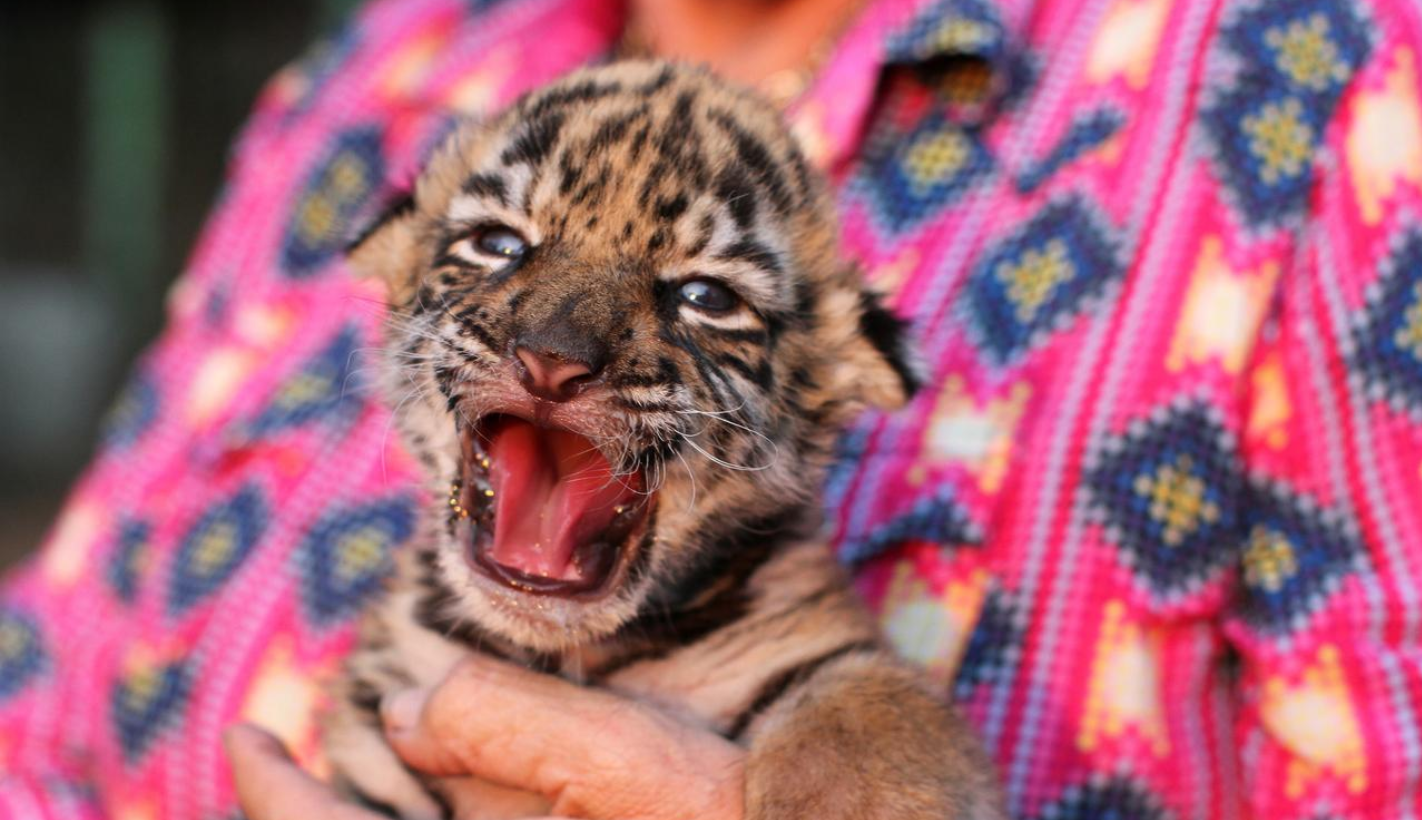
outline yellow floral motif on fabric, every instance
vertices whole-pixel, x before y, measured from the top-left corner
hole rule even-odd
[[[132,713],[140,713],[155,700],[161,691],[164,680],[163,670],[155,665],[144,665],[135,669],[124,678],[121,689],[125,708]]]
[[[1254,526],[1243,553],[1244,577],[1247,585],[1276,594],[1298,572],[1298,564],[1293,546],[1285,536],[1264,526]]]
[[[342,581],[347,582],[364,577],[381,565],[389,538],[386,532],[379,527],[368,526],[350,534],[343,538],[336,551],[337,557],[336,574]]]
[[[950,14],[944,21],[923,44],[926,51],[948,53],[953,53],[977,50],[994,43],[997,38],[997,29],[987,24]]]
[[[193,554],[191,567],[194,574],[199,577],[209,576],[220,570],[231,557],[235,548],[237,536],[236,527],[232,521],[219,520],[212,523],[201,535]]]
[[[1133,485],[1134,492],[1150,501],[1149,512],[1152,519],[1164,528],[1163,539],[1167,546],[1177,546],[1203,524],[1217,521],[1220,514],[1219,507],[1206,497],[1206,483],[1194,472],[1194,460],[1189,454],[1181,454],[1173,462],[1161,465],[1152,473],[1137,476]]]
[[[1346,82],[1349,77],[1349,70],[1331,36],[1329,21],[1322,13],[1316,13],[1303,20],[1296,20],[1283,27],[1277,27],[1265,32],[1264,41],[1275,53],[1277,67],[1295,83],[1312,91],[1323,91],[1334,85]]]
[[[30,649],[30,640],[29,631],[19,622],[12,619],[0,620],[0,661],[10,660],[18,658]]]
[[[1281,676],[1268,679],[1264,685],[1261,715],[1263,726],[1272,738],[1289,752],[1285,793],[1292,799],[1299,799],[1311,784],[1326,776],[1338,777],[1352,794],[1362,794],[1367,788],[1367,759],[1361,731],[1344,673],[1339,651],[1335,646],[1326,645],[1318,650],[1317,662],[1304,671],[1301,680],[1291,681]]]
[[[1077,734],[1077,746],[1085,751],[1094,751],[1107,739],[1116,739],[1133,735],[1145,741],[1154,755],[1165,756],[1169,751],[1168,736],[1164,725],[1160,680],[1160,642],[1157,636],[1128,619],[1125,605],[1119,601],[1109,601],[1105,607],[1100,638],[1096,644],[1088,693]]]
[[[319,193],[306,198],[302,204],[296,220],[299,229],[308,242],[322,241],[333,232],[344,228],[339,218],[340,205],[361,196],[368,186],[366,164],[356,153],[344,152],[335,158],[325,173]]]
[[[1039,311],[1061,284],[1073,278],[1076,272],[1070,260],[1066,243],[1060,239],[1052,239],[1040,250],[1027,250],[1017,262],[1002,262],[995,271],[996,276],[1007,288],[1007,294],[1015,306],[1015,315],[1019,322],[1027,324],[1033,321]]]
[[[1289,99],[1279,103],[1267,103],[1260,113],[1245,117],[1243,127],[1250,140],[1250,150],[1262,165],[1260,176],[1267,183],[1273,185],[1286,178],[1300,176],[1311,159],[1315,141],[1314,129],[1304,120],[1303,105],[1296,99]]]
[[[278,409],[286,409],[300,407],[326,398],[336,386],[332,384],[332,379],[323,374],[305,372],[292,379],[283,386],[276,397],[274,407]]]
[[[951,178],[960,171],[969,160],[972,148],[966,136],[954,129],[946,129],[925,134],[916,139],[905,155],[904,168],[907,174],[920,189],[925,189]]]
[[[1422,360],[1422,283],[1414,285],[1412,289],[1413,299],[1404,315],[1404,324],[1395,332],[1394,341],[1399,347],[1408,351],[1415,359]]]

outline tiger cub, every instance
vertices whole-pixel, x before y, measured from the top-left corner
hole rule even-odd
[[[393,313],[388,340],[388,388],[407,446],[423,465],[433,496],[422,533],[401,560],[393,586],[368,614],[327,727],[326,750],[340,780],[355,794],[406,817],[435,817],[448,808],[437,783],[418,783],[383,742],[376,710],[383,694],[412,685],[434,685],[462,656],[481,652],[668,708],[747,747],[747,818],[995,818],[1001,816],[989,766],[966,729],[914,671],[893,658],[819,533],[817,492],[838,431],[864,407],[897,408],[916,387],[895,320],[838,255],[835,208],[772,106],[697,69],[631,61],[580,72],[522,99],[498,120],[460,129],[425,169],[408,201],[389,212],[350,251],[355,271],[385,280]]]

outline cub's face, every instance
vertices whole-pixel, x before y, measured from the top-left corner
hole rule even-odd
[[[836,255],[836,226],[831,206],[772,108],[697,71],[651,63],[628,63],[582,72],[521,101],[498,121],[458,132],[427,167],[409,201],[392,211],[352,249],[355,269],[386,280],[391,304],[388,393],[409,447],[422,460],[438,497],[435,571],[454,594],[450,613],[531,648],[549,652],[609,635],[640,612],[698,592],[695,580],[764,533],[799,518],[815,493],[837,429],[864,405],[899,406],[913,387],[899,347],[898,326]]]

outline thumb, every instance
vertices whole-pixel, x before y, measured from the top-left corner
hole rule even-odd
[[[554,812],[609,819],[697,816],[740,817],[743,790],[743,750],[718,735],[682,724],[650,707],[601,690],[594,690],[483,657],[461,662],[435,690],[410,690],[392,695],[382,708],[389,743],[407,764],[427,773],[445,776],[473,775],[508,787],[542,794],[554,805]]]

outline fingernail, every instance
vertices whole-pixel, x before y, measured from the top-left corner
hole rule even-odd
[[[393,733],[404,733],[414,728],[418,722],[428,695],[428,690],[417,688],[410,688],[393,693],[384,697],[381,702],[381,713],[386,729]]]

